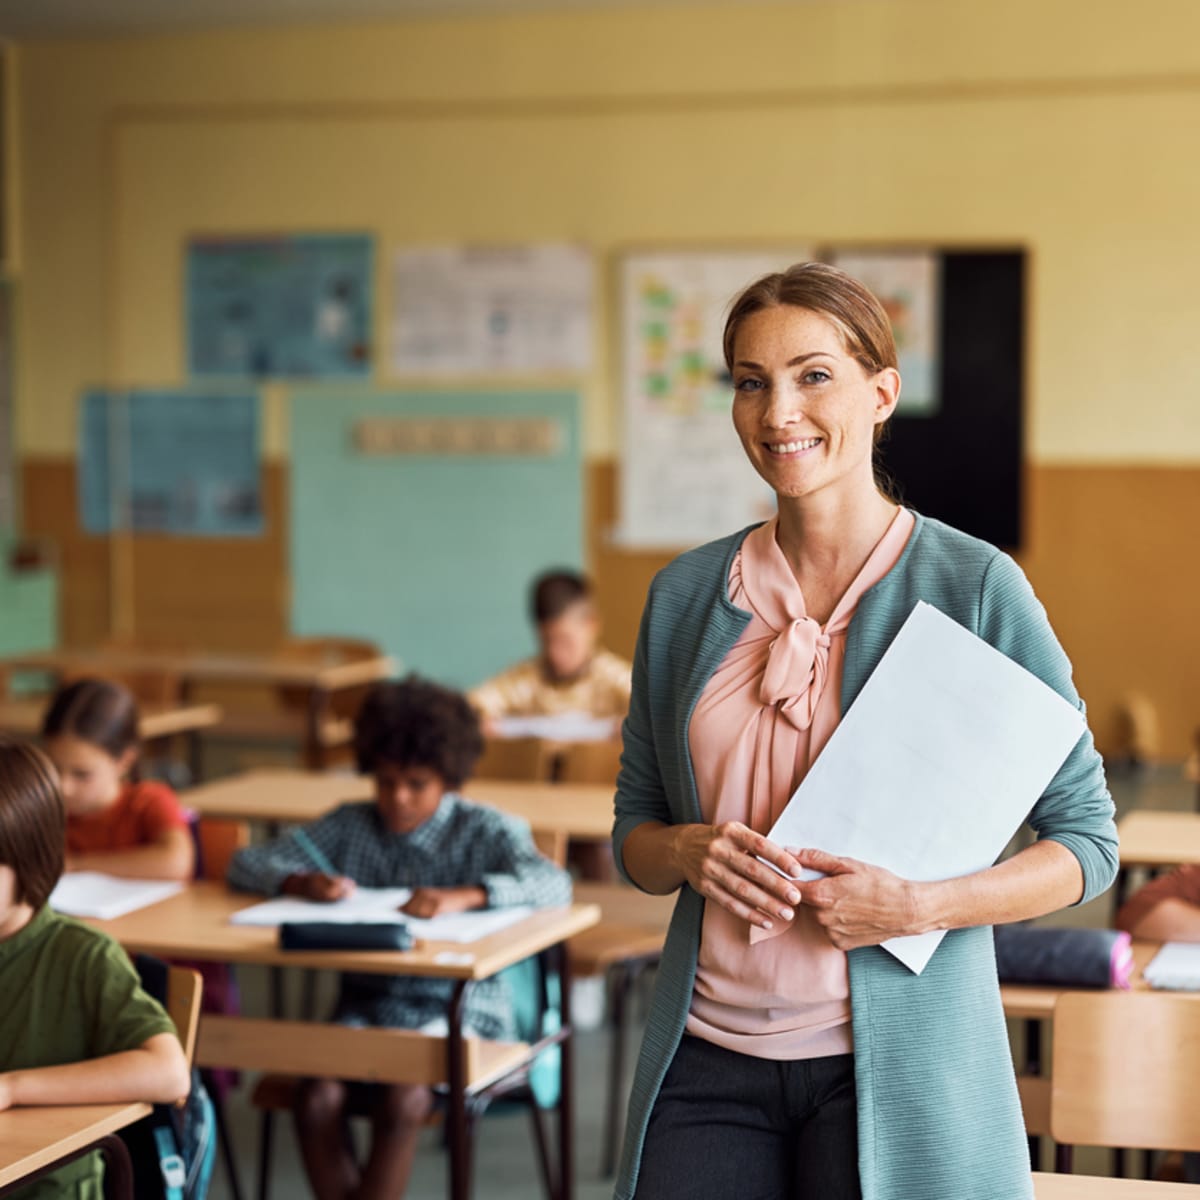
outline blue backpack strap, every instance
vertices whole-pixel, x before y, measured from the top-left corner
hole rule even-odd
[[[184,1188],[187,1177],[184,1161],[179,1152],[173,1128],[169,1125],[158,1124],[153,1131],[163,1183],[164,1200],[184,1200]]]

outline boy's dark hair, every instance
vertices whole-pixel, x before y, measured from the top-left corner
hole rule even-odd
[[[354,748],[358,770],[371,775],[384,763],[406,767],[427,767],[439,773],[449,790],[459,789],[470,777],[485,746],[478,716],[463,694],[410,673],[404,680],[377,685],[367,695],[355,721]]]
[[[559,617],[570,607],[582,601],[590,600],[592,595],[591,585],[587,578],[579,572],[567,570],[554,570],[543,574],[534,581],[531,592],[531,609],[533,620],[537,624]]]
[[[66,833],[66,815],[56,772],[46,755],[34,745],[0,737],[0,863],[12,868],[16,877],[15,901],[39,909],[44,905],[63,871]]]
[[[136,700],[127,689],[111,681],[85,677],[63,687],[54,696],[43,718],[42,736],[48,738],[64,734],[76,737],[102,749],[116,759],[139,743],[139,716]]]

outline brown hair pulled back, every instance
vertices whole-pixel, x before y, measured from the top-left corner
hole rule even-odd
[[[0,863],[12,868],[16,877],[16,901],[38,909],[45,903],[62,873],[65,847],[65,811],[55,770],[47,757],[33,745],[9,739],[0,739]]]

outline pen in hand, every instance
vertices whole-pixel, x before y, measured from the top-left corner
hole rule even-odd
[[[298,846],[318,869],[318,873],[309,873],[299,877],[298,886],[302,893],[310,899],[321,901],[332,901],[345,898],[352,894],[356,886],[354,880],[340,874],[327,857],[303,829],[297,829],[293,835]]]

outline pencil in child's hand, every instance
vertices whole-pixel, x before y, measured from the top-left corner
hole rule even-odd
[[[320,872],[334,878],[339,877],[340,874],[327,857],[316,845],[303,829],[296,829],[293,835],[296,842]]]

